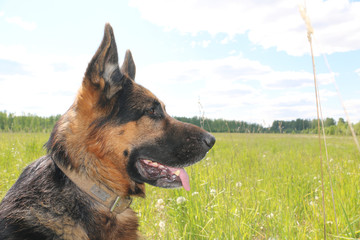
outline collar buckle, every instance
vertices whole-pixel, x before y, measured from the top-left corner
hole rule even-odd
[[[130,197],[126,197],[122,198],[119,196],[117,196],[113,204],[110,209],[110,212],[114,212],[114,211],[117,207],[121,208],[117,211],[121,211],[121,212],[125,210],[125,209],[129,207],[132,202],[132,199]]]

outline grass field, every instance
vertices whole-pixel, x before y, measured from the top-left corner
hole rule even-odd
[[[323,239],[322,199],[318,140],[316,136],[310,135],[232,134],[216,134],[217,143],[204,160],[194,166],[187,168],[190,179],[191,191],[187,192],[183,189],[169,190],[147,186],[147,199],[135,199],[132,208],[138,213],[141,225],[140,230],[148,239]],[[360,155],[357,151],[351,138],[345,137],[331,137],[327,139],[330,158],[329,162],[335,198],[335,206],[338,223],[338,233],[337,233],[330,187],[330,175],[325,164],[324,173],[327,239],[360,239]],[[45,153],[42,146],[48,138],[48,134],[0,133],[0,199],[3,197],[26,165]]]

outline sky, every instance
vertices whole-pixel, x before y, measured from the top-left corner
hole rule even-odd
[[[305,6],[314,30],[313,43],[317,78],[323,116],[337,119],[345,116],[342,104],[346,108],[352,122],[360,122],[360,1],[338,0],[313,0],[309,1],[285,0],[187,0],[73,1],[65,0],[57,1],[35,0],[30,1],[0,0],[0,110],[18,114],[32,114],[47,116],[64,113],[73,102],[80,86],[87,66],[102,40],[105,23],[109,22],[113,26],[121,65],[126,49],[131,49],[137,67],[136,82],[149,89],[166,104],[169,115],[190,117],[202,115],[214,119],[240,120],[270,126],[274,120],[314,119],[317,115],[312,64],[306,26],[299,12],[299,5]]]

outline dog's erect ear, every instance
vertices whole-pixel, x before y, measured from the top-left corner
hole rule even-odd
[[[122,74],[126,75],[132,79],[133,80],[135,80],[136,71],[136,67],[130,50],[127,50],[126,53],[123,64],[122,65],[121,70]]]
[[[105,26],[104,35],[102,42],[100,46],[89,64],[85,75],[86,79],[96,86],[103,90],[109,100],[116,92],[117,92],[121,89],[124,80],[123,75],[120,70],[118,62],[118,56],[116,44],[113,32],[111,25],[107,23]]]

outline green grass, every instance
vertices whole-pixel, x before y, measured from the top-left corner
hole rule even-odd
[[[140,221],[140,230],[147,239],[323,239],[322,201],[318,139],[313,135],[230,134],[216,134],[217,143],[204,160],[186,169],[190,177],[191,191],[187,193],[184,189],[169,190],[147,186],[147,199],[135,199],[132,208],[138,213]],[[335,197],[335,203],[339,231],[337,235],[330,189],[330,177],[325,164],[324,173],[327,239],[360,239],[360,155],[350,137],[331,137],[327,139],[330,159],[330,168]],[[41,148],[48,138],[47,134],[22,134],[0,133],[0,197],[1,199],[14,182],[25,165],[44,154]]]
[[[45,155],[45,151],[43,148],[43,146],[49,138],[49,134],[41,133],[0,133],[0,199],[2,199],[8,190],[13,184],[19,176],[26,165],[43,155]]]

